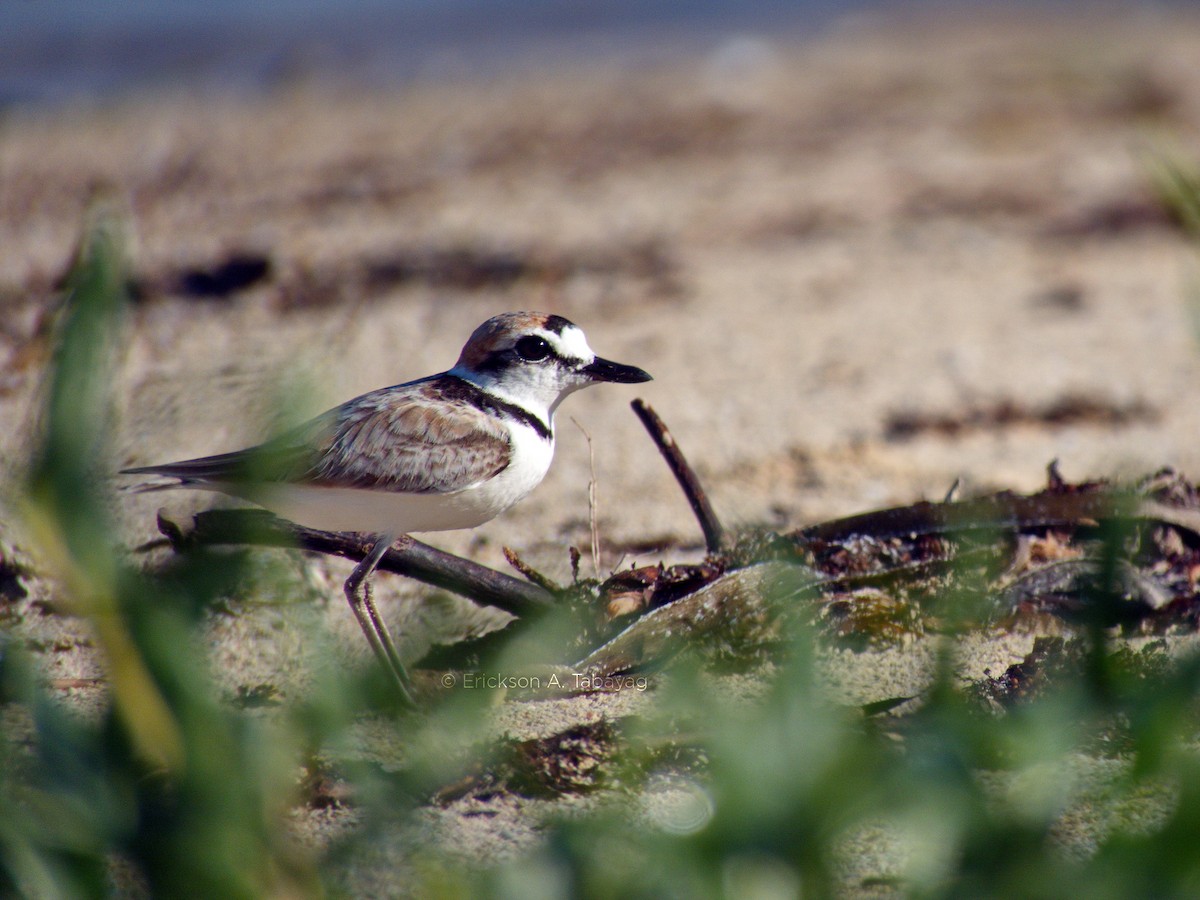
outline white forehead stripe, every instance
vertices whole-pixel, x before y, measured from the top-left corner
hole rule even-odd
[[[589,346],[582,330],[572,324],[563,328],[560,335],[556,336],[552,334],[547,336],[552,341],[556,340],[561,349],[560,355],[569,358],[582,360],[590,363],[596,356]]]

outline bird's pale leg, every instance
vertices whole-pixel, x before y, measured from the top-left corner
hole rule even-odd
[[[384,621],[379,614],[372,597],[368,579],[393,542],[395,536],[390,534],[376,535],[375,544],[367,555],[356,567],[344,584],[344,591],[354,614],[380,664],[392,675],[402,699],[407,706],[415,705],[410,690],[411,682]]]

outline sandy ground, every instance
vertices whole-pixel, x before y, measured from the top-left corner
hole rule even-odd
[[[958,478],[967,491],[1038,488],[1053,457],[1070,480],[1148,472],[1164,465],[1200,474],[1200,355],[1184,295],[1196,263],[1149,190],[1148,159],[1200,147],[1200,17],[1149,11],[1112,19],[927,23],[901,27],[863,19],[803,45],[742,36],[666,70],[629,72],[597,66],[487,84],[439,84],[363,96],[303,85],[259,98],[146,97],[99,109],[9,114],[0,123],[0,354],[8,354],[0,399],[3,458],[20,456],[40,370],[26,362],[42,305],[70,253],[90,186],[104,182],[128,199],[137,235],[135,269],[149,291],[136,311],[120,383],[120,436],[113,468],[235,449],[263,435],[284,396],[291,416],[317,412],[356,393],[448,368],[471,329],[494,312],[528,307],[560,313],[582,325],[599,354],[647,368],[655,382],[576,394],[560,410],[556,464],[527,501],[476,532],[437,536],[433,543],[501,568],[506,544],[556,576],[567,573],[566,544],[587,545],[588,432],[592,437],[605,565],[699,555],[700,534],[683,499],[627,404],[640,395],[659,411],[697,468],[728,526],[791,526],[942,494]],[[366,653],[337,589],[347,566],[266,554],[289,590],[314,599],[303,615],[267,603],[213,625],[212,645],[227,688],[270,681],[298,692],[318,649],[295,618],[316,617],[344,655]],[[929,666],[927,647],[868,654],[830,654],[828,669],[837,697],[863,703],[919,686]],[[537,803],[515,803],[489,819],[454,809],[429,813],[431,829],[475,859],[491,859],[536,840]],[[412,656],[437,634],[461,631],[468,606],[386,577],[379,590]],[[496,727],[525,737],[652,700],[644,694],[505,706]],[[270,278],[227,299],[186,297],[171,287],[188,268],[211,268],[236,251],[269,256]],[[127,545],[151,538],[158,505],[180,516],[213,500],[185,492],[114,499]],[[972,409],[985,414],[975,427],[900,437],[888,425],[900,413],[964,418]],[[976,647],[966,671],[1008,665],[1029,648],[1027,638]],[[99,663],[85,649],[44,653],[53,677],[97,675]],[[1006,424],[986,415],[1005,403],[1024,413]],[[79,624],[53,616],[41,627],[73,634]],[[1056,424],[1053,410],[1092,410]]]

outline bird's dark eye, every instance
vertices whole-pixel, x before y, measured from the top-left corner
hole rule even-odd
[[[516,351],[521,358],[526,361],[540,361],[550,355],[550,347],[545,339],[535,336],[526,336],[518,340],[515,346]]]

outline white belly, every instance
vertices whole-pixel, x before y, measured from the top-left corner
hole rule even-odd
[[[473,528],[485,523],[528,494],[544,477],[553,456],[553,442],[542,439],[529,429],[514,429],[517,446],[513,462],[496,477],[456,492],[444,494],[417,494],[355,488],[344,488],[281,483],[218,488],[249,500],[294,523],[318,530],[396,534]]]

